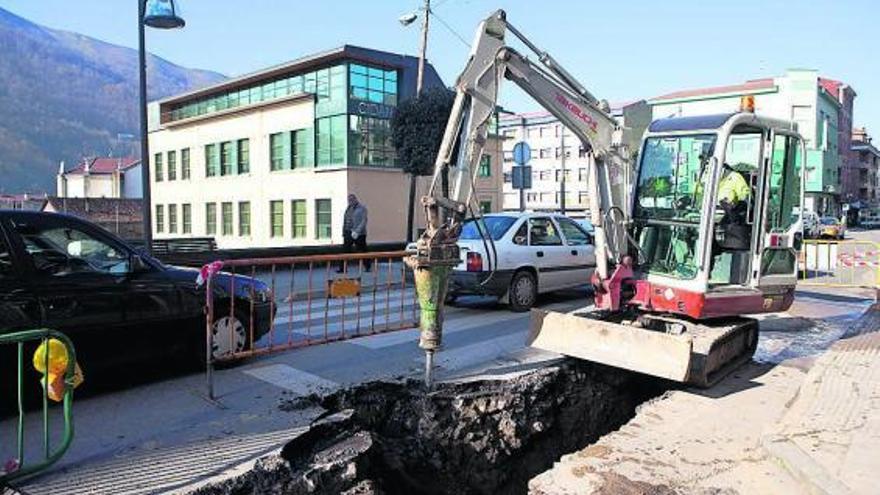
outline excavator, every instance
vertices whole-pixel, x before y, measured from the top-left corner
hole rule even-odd
[[[610,115],[607,103],[596,98],[565,69],[509,23],[505,12],[499,9],[479,24],[468,61],[455,86],[456,96],[436,161],[429,192],[421,201],[426,213],[426,229],[406,263],[414,270],[420,312],[420,346],[425,352],[425,384],[432,387],[435,354],[442,346],[443,306],[451,268],[462,262],[456,242],[467,215],[480,216],[474,204],[474,179],[496,108],[502,80],[512,81],[561,122],[587,149],[589,209],[594,229],[596,264],[591,281],[595,303],[586,309],[567,313],[532,309],[528,346],[699,387],[710,387],[752,357],[757,347],[759,324],[747,315],[784,311],[792,305],[797,275],[797,254],[802,241],[801,207],[803,196],[804,144],[793,123],[755,115],[753,98],[744,97],[738,110],[731,113],[663,118],[650,123],[639,142]],[[533,54],[535,61],[513,48],[505,41],[511,34]],[[739,193],[732,196],[730,183],[739,184]],[[629,150],[626,143],[637,143],[639,150]]]

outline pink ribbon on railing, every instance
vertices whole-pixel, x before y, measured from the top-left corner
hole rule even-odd
[[[214,276],[214,275],[222,270],[223,266],[223,261],[215,261],[201,267],[198,275],[196,279],[196,283],[199,288],[206,283],[209,278]]]

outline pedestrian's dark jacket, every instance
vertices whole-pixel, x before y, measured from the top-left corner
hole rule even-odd
[[[348,206],[344,214],[343,229],[344,235],[350,235],[357,234],[357,237],[366,236],[367,234],[367,230],[368,214],[367,209],[362,203],[358,202],[357,204]]]

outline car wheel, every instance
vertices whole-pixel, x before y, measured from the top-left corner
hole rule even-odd
[[[538,287],[536,276],[531,272],[523,269],[522,271],[516,272],[511,280],[508,292],[509,308],[515,312],[521,312],[528,311],[535,303],[537,297]]]
[[[457,302],[458,296],[457,294],[449,293],[448,292],[445,298],[445,304],[448,305],[453,305]]]
[[[216,318],[212,326],[212,339],[213,343],[212,352],[212,360],[225,359],[229,359],[230,355],[244,351],[247,346],[247,332],[244,318],[237,310],[233,315],[229,315]]]

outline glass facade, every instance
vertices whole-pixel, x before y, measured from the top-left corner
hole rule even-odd
[[[270,136],[270,169],[274,171],[311,166],[339,166],[344,165],[394,167],[399,165],[391,140],[390,119],[399,99],[399,75],[397,70],[351,61],[303,73],[286,76],[244,88],[238,88],[174,106],[163,115],[164,121],[174,121],[298,94],[308,93],[315,95],[315,122],[312,128],[284,131]],[[248,142],[239,141],[230,143],[219,143],[216,149],[206,147],[206,175],[210,177],[232,173],[246,173],[250,170]]]

